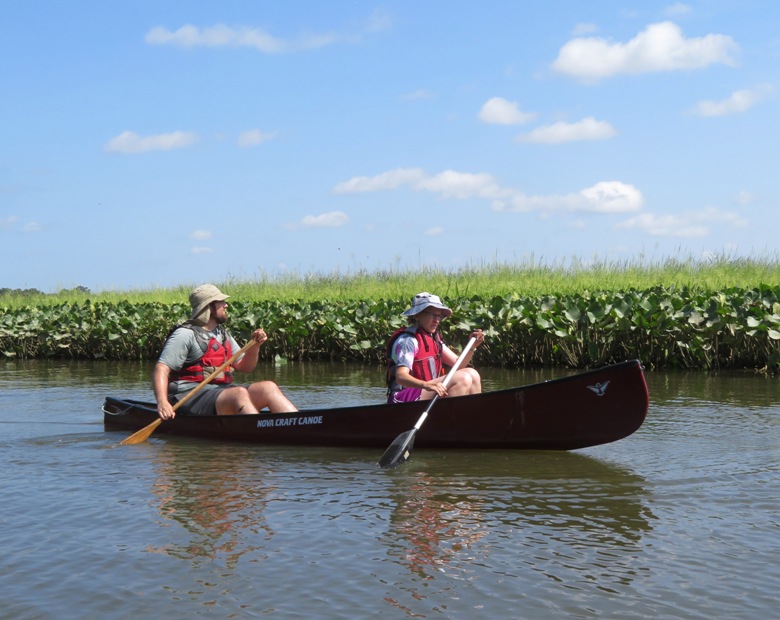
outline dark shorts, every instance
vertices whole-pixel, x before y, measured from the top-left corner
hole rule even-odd
[[[248,387],[248,385],[238,384],[231,384],[227,386],[213,387],[209,389],[203,389],[187,401],[178,411],[183,415],[196,416],[203,416],[216,415],[216,401],[222,390],[234,387]],[[186,393],[181,395],[183,397]]]
[[[391,404],[406,402],[413,402],[419,400],[423,389],[418,388],[408,387],[392,394],[388,398],[388,403]]]

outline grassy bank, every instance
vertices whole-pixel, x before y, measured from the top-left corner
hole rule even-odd
[[[650,368],[746,368],[776,371],[780,362],[780,270],[777,263],[721,260],[704,263],[668,261],[661,265],[582,265],[473,268],[456,272],[384,273],[261,279],[255,282],[231,281],[216,283],[232,296],[230,328],[241,341],[254,327],[263,326],[271,335],[262,355],[291,359],[332,359],[382,364],[383,344],[391,332],[404,323],[400,316],[413,294],[424,289],[438,294],[454,309],[454,317],[440,328],[448,341],[458,348],[472,327],[484,328],[489,342],[479,350],[478,364],[500,366],[561,366],[584,368],[637,357]],[[73,291],[31,299],[0,297],[0,353],[9,358],[154,359],[172,325],[189,316],[188,293],[196,283],[177,289],[93,294]]]
[[[696,291],[717,291],[737,286],[780,285],[780,257],[761,260],[738,259],[722,256],[707,261],[671,258],[659,262],[633,261],[621,262],[587,262],[577,259],[548,263],[531,259],[520,265],[494,264],[470,266],[459,270],[426,269],[415,271],[389,269],[385,270],[340,272],[328,274],[292,274],[270,277],[262,275],[252,280],[229,279],[214,283],[238,300],[253,302],[298,300],[303,302],[356,300],[385,298],[406,299],[425,289],[447,299],[475,296],[490,297],[515,293],[528,296],[576,294],[585,291],[613,292],[630,289],[647,289],[658,286],[690,289]],[[162,303],[167,304],[186,302],[190,291],[202,282],[194,281],[175,287],[153,289],[91,292],[82,287],[51,294],[0,294],[0,307],[13,309],[24,306],[49,306],[63,303],[100,302]]]

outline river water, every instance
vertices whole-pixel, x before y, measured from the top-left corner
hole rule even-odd
[[[414,451],[411,461],[392,471],[376,467],[377,450],[265,447],[156,436],[140,446],[117,446],[128,433],[104,431],[101,408],[105,395],[150,398],[148,363],[0,362],[0,586],[2,619],[212,618],[776,618],[780,567],[780,380],[751,374],[647,373],[651,402],[648,420],[634,435],[613,444],[569,453],[522,452]],[[333,406],[381,400],[382,370],[337,364],[293,364],[259,369],[254,378],[275,377],[299,406]],[[481,369],[487,390],[557,377],[564,372]]]

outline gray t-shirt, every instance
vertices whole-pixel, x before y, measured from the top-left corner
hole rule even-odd
[[[166,342],[160,355],[158,361],[175,371],[179,370],[199,360],[204,354],[194,330],[184,327],[179,327],[171,335]],[[224,345],[225,337],[229,341],[232,352],[237,352],[241,348],[231,335],[224,330],[218,328],[213,331],[205,331],[206,339],[214,338]],[[194,388],[199,383],[184,381],[170,381],[169,386],[169,394],[176,395],[186,392]],[[206,385],[203,389],[213,389],[220,386],[211,383]]]

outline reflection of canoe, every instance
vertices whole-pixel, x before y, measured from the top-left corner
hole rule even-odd
[[[520,387],[455,398],[444,398],[435,403],[430,415],[415,437],[415,447],[446,448],[501,448],[570,450],[611,442],[628,436],[640,427],[646,416],[649,403],[646,383],[640,361],[633,360],[566,377]],[[428,404],[424,401],[394,405],[380,404],[321,409],[307,409],[294,414],[269,414],[214,416],[189,416],[180,414],[173,420],[160,425],[157,432],[181,435],[269,444],[386,447],[401,433],[413,427]],[[156,407],[150,403],[107,397],[104,404],[104,422],[107,429],[137,430],[157,419]]]

